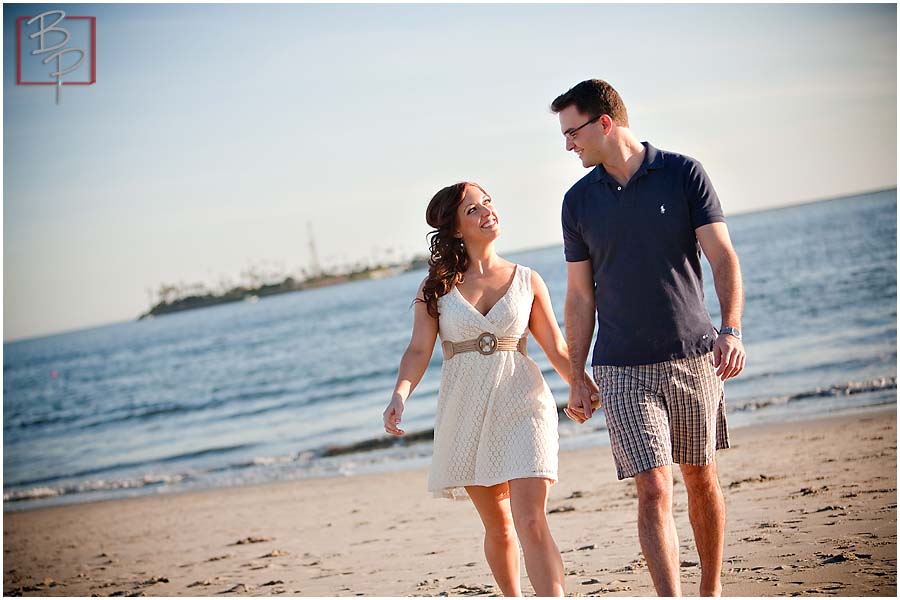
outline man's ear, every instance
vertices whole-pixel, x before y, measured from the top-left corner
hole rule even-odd
[[[615,123],[609,115],[605,114],[601,116],[600,121],[599,121],[603,130],[604,134],[608,134],[612,129],[615,125]]]

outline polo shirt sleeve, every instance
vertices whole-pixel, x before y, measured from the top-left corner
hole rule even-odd
[[[702,166],[698,161],[693,160],[688,163],[688,168],[685,186],[685,191],[690,211],[692,227],[696,229],[707,224],[726,221],[717,195],[709,178]]]
[[[562,225],[565,257],[567,262],[578,262],[590,259],[590,257],[587,245],[582,237],[580,229],[572,213],[571,200],[567,193],[562,205]]]

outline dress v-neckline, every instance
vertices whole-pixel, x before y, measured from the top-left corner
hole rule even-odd
[[[510,292],[518,277],[519,269],[519,265],[516,264],[513,276],[504,293],[491,307],[486,313],[482,313],[459,291],[458,286],[454,286],[454,289],[465,304],[482,317],[486,319],[491,313],[506,297]]]

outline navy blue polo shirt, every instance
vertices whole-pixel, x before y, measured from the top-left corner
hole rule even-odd
[[[717,195],[701,164],[693,158],[655,148],[643,141],[646,151],[642,164],[627,184],[622,187],[600,164],[580,180],[566,194],[561,208],[566,261],[570,262],[591,261],[595,287],[595,298],[599,330],[593,352],[592,365],[632,365],[649,364],[703,354],[712,350],[716,334],[704,302],[700,249],[695,233],[696,228],[715,222],[724,222],[724,217]]]

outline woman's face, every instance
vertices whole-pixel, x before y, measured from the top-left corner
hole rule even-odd
[[[492,241],[498,237],[500,232],[498,215],[492,204],[492,200],[488,194],[476,186],[468,185],[465,189],[465,193],[457,209],[458,237],[461,237],[464,243],[476,243],[480,241]]]

